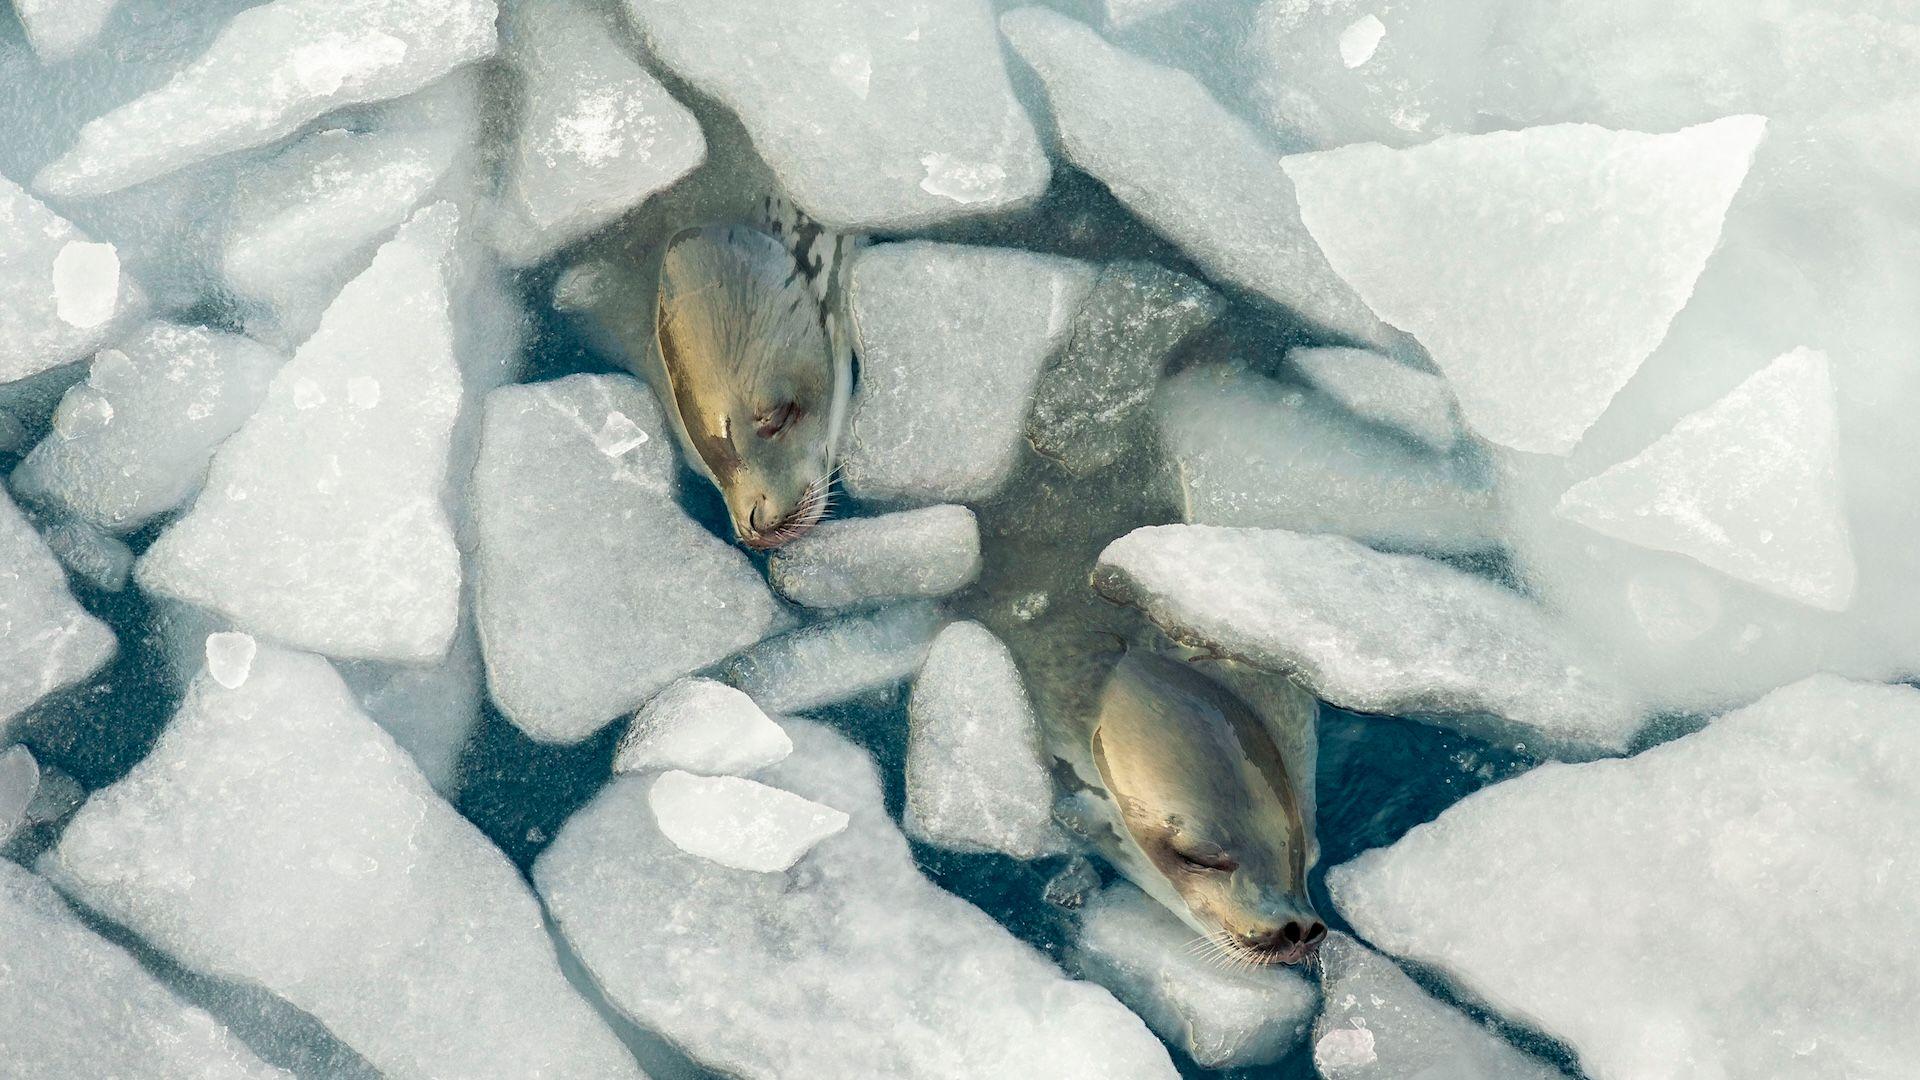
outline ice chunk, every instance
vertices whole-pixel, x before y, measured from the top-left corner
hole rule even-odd
[[[830,228],[912,228],[963,216],[1006,210],[1033,201],[1047,185],[1049,168],[1030,121],[1012,94],[986,0],[957,0],[905,8],[882,0],[796,5],[779,0],[627,0],[627,6],[659,60],[739,116],[755,146],[800,208]]]
[[[694,169],[705,158],[705,142],[696,119],[614,41],[602,13],[582,0],[559,1],[510,9],[505,26],[505,53],[523,78],[525,99],[506,179],[505,216],[495,224],[495,243],[511,264],[529,265],[613,220]]]
[[[1053,356],[1040,378],[1026,432],[1030,445],[1077,476],[1086,476],[1120,458],[1133,434],[1128,421],[1145,409],[1171,353],[1190,336],[1219,316],[1225,301],[1197,281],[1148,263],[1114,264],[1103,269],[1093,291],[1081,307],[1066,345]]]
[[[1312,985],[1295,970],[1277,966],[1255,967],[1221,965],[1193,948],[1196,934],[1165,908],[1133,886],[1123,883],[1109,887],[1086,905],[1075,961],[1084,975],[1109,988],[1157,1032],[1207,1069],[1241,1068],[1275,1063],[1297,1043],[1309,1024],[1318,998]]]
[[[1818,676],[1781,690],[1690,735],[1623,761],[1544,767],[1474,794],[1388,848],[1371,851],[1328,874],[1333,899],[1358,932],[1383,949],[1438,969],[1465,993],[1565,1041],[1596,1080],[1755,1076],[1784,1078],[1901,1074],[1920,1053],[1920,1034],[1907,1019],[1920,1007],[1920,939],[1910,933],[1911,899],[1920,885],[1920,690]],[[1822,939],[1811,949],[1792,921],[1814,918]],[[1834,987],[1871,1007],[1835,1007]]]
[[[838,702],[909,679],[918,669],[943,621],[935,608],[925,603],[907,603],[818,623],[763,641],[726,664],[725,678],[769,712],[784,715]]]
[[[12,862],[0,858],[0,939],[7,943],[7,978],[0,982],[0,1048],[9,1075],[20,1077],[139,1077],[157,1080],[263,1080],[290,1075],[266,1065],[204,1011],[183,1004],[123,949],[88,929],[47,882]]]
[[[1451,553],[1483,550],[1496,546],[1495,479],[1492,471],[1467,448],[1439,455],[1358,421],[1309,392],[1225,364],[1192,368],[1164,384],[1154,404],[1159,428],[1180,487],[1186,519],[1201,524],[1272,527],[1345,534],[1385,546]]]
[[[463,620],[445,660],[425,665],[356,660],[342,665],[339,671],[365,712],[381,725],[413,758],[435,789],[451,799],[460,787],[460,759],[480,715],[485,694],[483,665],[477,635],[468,620]]]
[[[790,754],[793,746],[785,731],[740,690],[707,679],[691,678],[674,683],[648,701],[622,739],[612,765],[617,773],[673,769],[706,775],[745,775],[779,762]]]
[[[1003,852],[1027,860],[1061,850],[1063,843],[1052,822],[1053,784],[1041,754],[1035,715],[1018,671],[1005,645],[978,622],[957,622],[943,629],[934,640],[914,684],[909,706],[910,732],[907,745],[905,829],[911,837],[939,846],[959,850]]]
[[[72,574],[107,592],[118,592],[124,589],[131,575],[135,557],[130,547],[119,538],[109,535],[89,524],[68,518],[37,514],[43,539],[58,560]]]
[[[964,587],[977,579],[981,564],[978,526],[972,511],[962,506],[948,504],[864,518],[826,520],[798,539],[774,551],[769,563],[769,575],[774,588],[791,600],[810,607],[833,608],[885,597],[940,597]]]
[[[1840,479],[1835,397],[1825,354],[1804,347],[1780,357],[1712,405],[1688,416],[1638,455],[1570,488],[1562,497],[1557,512],[1609,536],[1659,550],[1673,551],[1782,596],[1828,610],[1843,610],[1851,603],[1856,574]]]
[[[193,970],[259,984],[312,1015],[386,1075],[412,1077],[638,1076],[629,1054],[565,982],[535,900],[509,861],[433,791],[405,753],[359,709],[331,667],[321,658],[262,645],[246,683],[232,691],[199,677],[150,755],[120,782],[93,794],[42,864],[61,886]]]
[[[776,603],[742,553],[690,520],[675,502],[674,441],[651,394],[636,379],[620,376],[572,376],[555,382],[498,389],[487,397],[482,445],[474,479],[478,535],[476,613],[492,696],[511,720],[535,738],[566,743],[583,739],[675,679],[757,641],[772,625]],[[604,454],[596,437],[616,412],[653,435],[621,455]]]
[[[65,576],[48,548],[5,493],[0,490],[0,740],[6,736],[10,721],[46,694],[77,682],[102,667],[115,653],[116,639],[107,626],[84,611],[68,591]]]
[[[1094,575],[1095,588],[1110,599],[1134,605],[1178,638],[1267,670],[1287,673],[1326,702],[1358,712],[1417,716],[1480,735],[1571,756],[1624,750],[1644,717],[1637,703],[1603,662],[1591,657],[1531,601],[1498,585],[1426,558],[1378,553],[1344,538],[1269,530],[1172,525],[1139,528],[1103,551]]]
[[[1733,116],[1666,135],[1610,130],[1588,125],[1560,125],[1441,139],[1402,151],[1371,144],[1285,158],[1284,169],[1298,191],[1302,217],[1334,267],[1386,321],[1417,336],[1448,378],[1468,424],[1491,441],[1529,452],[1564,453],[1572,448],[1665,335],[1718,241],[1729,204],[1744,179],[1767,122],[1758,116]]]
[[[247,681],[257,652],[257,642],[249,635],[237,632],[218,632],[208,636],[205,645],[206,670],[214,681],[227,690],[239,690]]]
[[[1213,277],[1264,295],[1325,330],[1364,342],[1383,342],[1391,334],[1333,269],[1304,225],[1291,181],[1281,172],[1279,155],[1248,124],[1231,114],[1191,76],[1129,54],[1106,43],[1092,29],[1047,9],[1023,8],[1001,16],[1001,29],[1013,48],[1041,77],[1066,157],[1111,189],[1136,215],[1177,244]]]
[[[1021,251],[916,241],[869,248],[860,254],[852,272],[852,308],[861,350],[861,379],[849,425],[844,478],[849,490],[863,498],[921,501],[976,501],[992,495],[1011,473],[1020,452],[1021,436],[1042,363],[1065,339],[1073,317],[1093,286],[1096,270],[1082,262]]]
[[[83,357],[109,338],[121,321],[115,315],[127,316],[146,305],[140,291],[121,272],[112,246],[99,244],[5,177],[0,175],[0,384],[13,382]]]
[[[1331,933],[1320,951],[1325,1005],[1314,1032],[1314,1062],[1323,1080],[1383,1080],[1421,1076],[1483,1080],[1558,1080],[1561,1072],[1517,1050],[1485,1028],[1430,996],[1392,963],[1343,934]]]
[[[735,869],[763,873],[784,872],[821,841],[844,830],[849,820],[846,813],[753,780],[732,776],[698,776],[673,769],[659,776],[649,789],[648,799],[661,834],[682,851]]]
[[[417,214],[330,306],[320,328],[274,377],[265,404],[214,455],[205,492],[146,552],[135,571],[142,588],[216,610],[252,633],[338,656],[425,661],[444,655],[455,629],[460,589],[459,557],[445,505],[450,437],[463,392],[450,325],[449,278],[458,211],[442,202]],[[384,387],[377,404],[355,404],[349,383],[364,376]]]
[[[28,812],[38,790],[40,781],[39,767],[30,751],[24,745],[15,745],[0,753],[0,849],[4,849],[17,831],[27,822]]]
[[[158,88],[85,124],[69,151],[40,172],[33,185],[42,192],[67,198],[94,196],[134,185],[217,155],[274,142],[312,119],[343,105],[393,98],[419,88],[463,64],[492,54],[496,46],[494,0],[273,0],[239,13],[199,59]]]
[[[1342,31],[1338,40],[1338,48],[1343,65],[1349,69],[1360,67],[1371,59],[1386,33],[1386,27],[1377,16],[1370,13],[1359,18]]]
[[[14,0],[14,7],[31,44],[43,63],[52,64],[67,59],[88,46],[96,38],[120,0]]]
[[[866,754],[824,728],[800,719],[791,723],[795,753],[763,774],[767,782],[849,814],[849,824],[786,874],[734,870],[680,851],[661,835],[648,802],[650,777],[619,777],[573,817],[535,865],[533,878],[556,923],[615,1007],[713,1069],[744,1076],[882,1076],[898,1078],[1037,1076],[1113,1080],[1175,1077],[1164,1048],[1100,987],[1065,979],[1054,966],[978,910],[933,886],[915,869],[907,844],[887,816],[877,775]]]
[[[122,533],[134,531],[153,518],[186,502],[202,484],[212,454],[259,406],[284,358],[246,337],[155,321],[133,338],[96,355],[86,381],[68,390],[56,417],[55,432],[38,444],[12,475],[12,487],[24,499],[46,503],[102,529]],[[98,423],[82,424],[77,416],[108,417]]]
[[[1453,449],[1461,434],[1451,391],[1441,377],[1417,370],[1365,349],[1333,348],[1294,348],[1287,353],[1287,363],[1312,385],[1358,417],[1394,429],[1440,453]]]

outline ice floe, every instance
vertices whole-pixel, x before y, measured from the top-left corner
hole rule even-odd
[[[753,780],[735,776],[700,776],[673,769],[655,778],[647,796],[661,834],[680,850],[731,868],[760,873],[784,872],[821,841],[844,830],[849,820],[844,812]]]
[[[1397,431],[1442,454],[1452,449],[1462,435],[1451,392],[1442,378],[1366,350],[1332,347],[1291,349],[1287,355],[1287,364],[1317,389],[1359,417]]]
[[[835,608],[888,597],[939,597],[960,589],[976,580],[981,566],[979,530],[973,512],[962,506],[945,504],[871,517],[827,520],[774,552],[769,562],[769,577],[774,588],[790,600],[814,608]]]
[[[786,732],[741,691],[709,679],[691,678],[674,683],[653,697],[637,714],[616,751],[613,767],[619,773],[674,769],[702,775],[746,775],[779,762],[791,753],[792,743]]]
[[[4,740],[12,720],[49,693],[77,682],[101,668],[114,654],[117,642],[111,629],[80,607],[68,590],[65,574],[49,549],[4,491],[0,491],[0,741]]]
[[[144,294],[122,271],[113,245],[98,243],[9,179],[0,175],[0,384],[9,383],[82,358],[110,337],[123,320],[145,307]]]
[[[835,703],[906,681],[920,668],[932,640],[945,621],[932,605],[920,602],[908,602],[816,623],[767,639],[726,663],[725,678],[769,712],[785,715]]]

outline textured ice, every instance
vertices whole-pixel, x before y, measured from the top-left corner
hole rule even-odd
[[[133,282],[122,274],[112,246],[93,243],[87,235],[7,178],[0,175],[0,385],[82,358],[110,337],[124,319],[145,306],[144,298]]]
[[[844,479],[849,491],[864,498],[906,501],[976,501],[990,496],[1006,481],[1018,459],[1026,418],[1043,362],[1066,338],[1076,312],[1094,285],[1096,269],[1078,261],[1014,250],[915,241],[870,248],[860,253],[852,274],[852,310],[860,346],[861,378],[848,430]]]
[[[1601,660],[1586,653],[1533,602],[1498,585],[1426,558],[1378,553],[1345,538],[1269,530],[1172,525],[1141,528],[1105,549],[1094,575],[1095,588],[1111,599],[1135,605],[1176,637],[1272,671],[1285,672],[1328,703],[1358,712],[1419,716],[1476,734],[1572,756],[1624,750],[1643,719],[1641,708]]]
[[[1566,1042],[1596,1080],[1743,1077],[1898,1076],[1920,1055],[1920,1034],[1908,1020],[1920,1006],[1920,939],[1910,932],[1912,899],[1920,883],[1920,690],[1819,676],[1782,689],[1698,732],[1623,761],[1542,768],[1474,794],[1388,848],[1372,851],[1329,874],[1331,895],[1358,932],[1384,950],[1436,968],[1469,996]],[[1810,949],[1794,920],[1814,919],[1820,944]]]
[[[1310,983],[1293,969],[1278,966],[1233,968],[1216,963],[1192,949],[1195,933],[1157,902],[1129,884],[1119,883],[1102,892],[1086,905],[1075,960],[1083,975],[1107,987],[1161,1035],[1208,1069],[1240,1068],[1274,1063],[1293,1048],[1310,1023],[1318,997]]]
[[[947,504],[871,517],[828,520],[774,552],[769,562],[769,577],[775,589],[792,601],[815,608],[835,608],[884,597],[939,597],[964,587],[977,578],[981,564],[978,526],[972,511],[962,506]]]
[[[1126,263],[1106,266],[1079,312],[1066,345],[1054,355],[1042,373],[1026,428],[1028,442],[1040,453],[1056,461],[1075,476],[1085,476],[1119,459],[1134,436],[1129,422],[1147,407],[1164,366],[1180,343],[1218,317],[1226,305],[1220,297],[1195,280],[1148,263]]]
[[[1434,999],[1395,965],[1342,933],[1334,932],[1320,949],[1324,1006],[1313,1035],[1315,1064],[1323,1080],[1399,1080],[1410,1077],[1429,1077],[1435,1080],[1560,1080],[1561,1072],[1519,1051],[1458,1011]]]
[[[359,709],[331,667],[321,658],[262,645],[246,682],[236,691],[199,677],[150,755],[122,781],[93,795],[41,865],[64,888],[192,970],[261,985],[313,1016],[386,1075],[400,1077],[638,1076],[630,1056],[563,978],[538,905],[515,869],[476,829],[436,795],[407,755]]]
[[[77,682],[102,667],[115,653],[116,641],[108,627],[81,608],[68,591],[65,575],[48,548],[4,491],[0,491],[0,740],[4,740],[11,720],[48,693]]]
[[[930,643],[944,621],[930,604],[914,602],[821,622],[768,639],[728,662],[724,677],[769,712],[782,715],[828,705],[907,680],[919,669]]]
[[[829,227],[904,228],[1012,208],[1034,200],[1047,185],[1050,170],[1031,123],[1012,94],[987,0],[949,0],[905,7],[882,0],[841,0],[828,4],[793,4],[780,0],[627,0],[627,6],[658,59],[739,116],[755,146],[800,208]]]
[[[0,1058],[7,1076],[23,1078],[139,1077],[143,1080],[267,1080],[290,1075],[268,1066],[209,1015],[178,1000],[130,954],[87,928],[46,881],[7,860],[0,859],[0,941],[6,942],[5,979],[0,979]]]
[[[492,697],[512,721],[537,739],[567,743],[585,738],[674,680],[758,640],[773,623],[776,602],[742,553],[690,520],[675,501],[674,441],[651,394],[639,381],[623,376],[574,376],[548,383],[505,387],[488,395],[480,457],[474,479],[478,534],[476,613]],[[602,452],[596,436],[616,411],[653,435],[619,456]]]
[[[266,397],[269,384],[285,358],[243,336],[155,321],[128,340],[95,355],[86,380],[68,390],[55,416],[54,429],[11,474],[12,489],[24,499],[48,504],[93,525],[119,534],[134,531],[155,517],[185,503],[200,488],[215,449],[241,426]]]
[[[120,0],[14,0],[14,6],[30,43],[43,62],[51,64],[67,59],[93,42]]]
[[[459,763],[470,735],[479,718],[485,694],[483,665],[478,638],[469,620],[463,619],[446,658],[426,665],[357,660],[340,666],[340,673],[367,714],[380,724],[415,761],[436,790],[452,799],[460,784]]]
[[[1287,363],[1317,389],[1360,418],[1391,428],[1443,454],[1453,448],[1461,434],[1452,394],[1443,379],[1366,350],[1334,347],[1296,348],[1287,353]]]
[[[444,654],[454,633],[460,593],[460,564],[445,501],[450,438],[463,393],[452,333],[449,288],[458,211],[446,202],[418,212],[330,306],[319,329],[273,378],[265,403],[214,456],[203,495],[146,552],[135,571],[142,588],[213,609],[253,633],[332,656],[426,661]]]
[[[86,123],[71,150],[38,173],[33,186],[51,195],[69,198],[98,195],[134,185],[217,155],[271,143],[338,106],[397,97],[421,87],[461,65],[493,54],[496,44],[494,0],[273,0],[237,14],[202,56],[162,86]]]
[[[1835,397],[1825,354],[1804,348],[1782,356],[1711,405],[1684,418],[1640,454],[1572,487],[1562,496],[1557,513],[1607,535],[1654,549],[1676,552],[1776,594],[1820,608],[1843,611],[1851,601],[1857,576],[1842,491]]]
[[[1161,385],[1155,406],[1160,431],[1183,497],[1185,518],[1199,524],[1270,527],[1343,534],[1386,546],[1451,553],[1495,547],[1498,523],[1494,516],[1496,488],[1493,473],[1466,448],[1442,455],[1381,431],[1308,391],[1227,365],[1194,367]]]
[[[1565,453],[1574,446],[1665,335],[1719,240],[1729,204],[1744,179],[1767,122],[1758,116],[1734,116],[1669,134],[1612,131],[1590,125],[1562,125],[1439,139],[1404,151],[1371,144],[1285,158],[1285,172],[1299,193],[1301,215],[1333,266],[1386,321],[1417,336],[1448,378],[1468,424],[1491,441],[1528,452]]]
[[[522,78],[525,90],[518,132],[505,179],[504,215],[495,228],[495,243],[511,264],[528,265],[615,219],[692,170],[705,158],[705,143],[696,119],[613,38],[605,16],[584,0],[557,0],[511,8],[504,27],[504,54]]]
[[[657,777],[649,788],[648,800],[661,834],[680,850],[730,868],[761,873],[785,872],[821,841],[845,829],[849,818],[844,812],[753,780],[735,776],[700,776],[673,769]]]
[[[914,684],[908,710],[910,728],[905,769],[906,801],[903,823],[910,837],[955,850],[1003,852],[1027,860],[1060,850],[1063,842],[1052,822],[1053,784],[1042,756],[1035,715],[1012,657],[1004,644],[978,622],[955,622],[936,635]]]
[[[17,831],[26,823],[28,811],[39,788],[40,774],[38,764],[28,749],[22,745],[16,745],[0,752],[0,849],[4,849]]]
[[[618,777],[570,820],[534,867],[534,881],[560,929],[614,1006],[711,1068],[762,1080],[783,1076],[988,1077],[1036,1076],[1114,1080],[1176,1076],[1164,1050],[1140,1022],[1098,987],[1071,980],[981,912],[929,883],[914,866],[908,847],[886,813],[878,778],[866,754],[821,726],[793,720],[794,755],[763,773],[762,780],[847,813],[851,822],[785,875],[733,870],[679,851],[659,833],[647,798],[651,777]]]
[[[1262,294],[1326,330],[1365,342],[1384,341],[1389,332],[1330,264],[1301,220],[1301,208],[1276,152],[1247,123],[1230,113],[1189,74],[1155,64],[1110,46],[1090,28],[1044,8],[1024,8],[1001,16],[1001,29],[1017,53],[1041,76],[1066,157],[1112,190],[1136,215],[1180,246],[1213,277]]]
[[[674,683],[649,700],[622,737],[612,766],[617,773],[675,769],[703,775],[745,775],[776,763],[790,754],[793,746],[785,731],[739,690],[708,679],[690,678]]]

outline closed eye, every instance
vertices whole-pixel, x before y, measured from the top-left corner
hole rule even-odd
[[[762,438],[771,438],[788,429],[802,416],[804,411],[794,402],[787,402],[756,418],[756,434]]]
[[[1184,851],[1176,850],[1175,855],[1185,867],[1195,871],[1231,872],[1238,867],[1238,862],[1225,852],[1207,851]]]

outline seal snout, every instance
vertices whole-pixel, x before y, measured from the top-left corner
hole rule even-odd
[[[1311,915],[1300,915],[1250,928],[1234,935],[1237,944],[1266,963],[1293,964],[1301,963],[1314,953],[1326,937],[1327,928],[1321,920]]]

